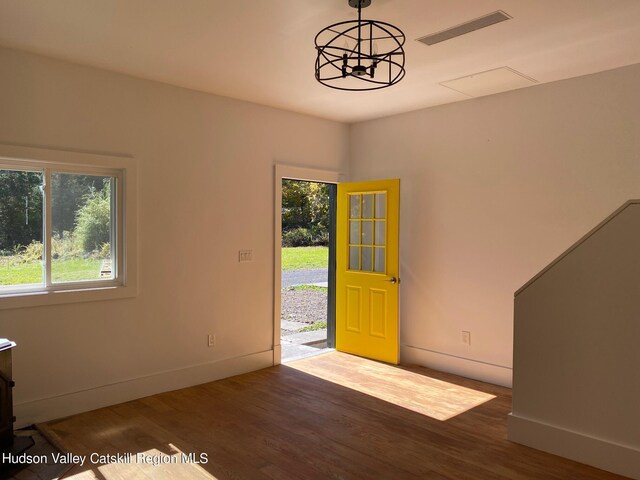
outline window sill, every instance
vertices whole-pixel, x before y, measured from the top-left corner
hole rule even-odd
[[[15,292],[4,294],[0,294],[0,310],[72,303],[99,301],[135,297],[138,289],[130,285],[125,286],[109,285],[110,286],[65,290],[53,290],[49,291],[43,290],[19,292]]]

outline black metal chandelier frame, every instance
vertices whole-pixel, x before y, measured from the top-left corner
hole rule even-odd
[[[315,38],[317,54],[315,66],[315,77],[321,84],[338,90],[357,91],[375,90],[388,87],[397,83],[405,76],[405,54],[403,48],[406,38],[400,29],[388,23],[374,20],[362,20],[362,9],[370,5],[371,0],[348,0],[349,5],[358,10],[358,19],[340,22],[329,26],[320,31]],[[379,41],[386,47],[386,51],[376,52],[376,46]],[[350,78],[356,79],[346,86],[344,79]],[[348,45],[348,40],[356,43],[352,49]],[[320,44],[321,39],[327,40]]]

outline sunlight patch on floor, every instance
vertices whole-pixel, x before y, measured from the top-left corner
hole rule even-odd
[[[363,358],[338,352],[324,354],[287,363],[285,366],[365,394],[441,421],[447,420],[495,398],[494,395],[464,387],[392,366]]]
[[[172,444],[168,444],[170,454],[165,453],[156,449],[151,449],[144,452],[133,454],[133,464],[128,465],[119,463],[106,464],[99,467],[99,471],[105,479],[135,478],[142,473],[151,478],[181,478],[199,480],[217,480],[214,476],[209,473],[196,462],[203,460],[197,453],[185,453]],[[204,462],[208,460],[205,453]]]
[[[172,444],[168,444],[169,450],[168,454],[156,449],[152,449],[138,453],[131,453],[130,461],[117,460],[113,459],[113,463],[106,463],[98,465],[91,465],[89,469],[74,475],[68,475],[63,478],[77,480],[115,480],[141,478],[155,478],[201,480],[218,480],[196,462],[209,460],[206,456],[202,457],[198,454],[186,454]]]

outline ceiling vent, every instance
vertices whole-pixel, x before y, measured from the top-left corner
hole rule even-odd
[[[502,11],[497,11],[448,29],[416,39],[420,42],[430,46],[489,26],[511,19],[512,17]]]

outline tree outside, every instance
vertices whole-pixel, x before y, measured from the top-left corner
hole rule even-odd
[[[42,194],[43,174],[38,172],[10,171],[0,170],[0,255],[9,255],[35,241],[42,241],[43,216],[42,211]]]
[[[329,238],[329,188],[327,184],[284,179],[282,185],[282,247],[328,246]]]

